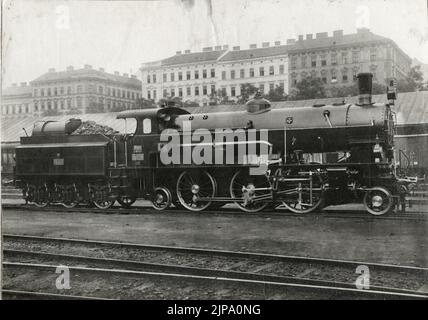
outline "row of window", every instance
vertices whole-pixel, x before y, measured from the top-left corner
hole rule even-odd
[[[140,93],[132,91],[113,88],[100,86],[96,89],[95,85],[91,84],[87,86],[87,92],[92,93],[105,94],[109,96],[125,98],[134,100],[140,97]],[[69,95],[73,93],[73,86],[68,86],[66,87],[60,87],[48,88],[34,89],[34,96],[50,96],[56,96],[65,94]],[[76,93],[82,93],[84,88],[83,89],[83,85],[76,85]]]
[[[300,65],[298,65],[298,58],[293,56],[290,60],[290,68],[295,69],[299,67],[303,68],[312,67],[323,66],[327,66],[327,56],[328,55],[324,54],[319,56],[320,58],[318,62],[318,55],[302,56],[300,58]],[[340,56],[336,53],[330,53],[330,65],[338,65],[338,63],[345,64],[350,63],[349,56],[348,52],[341,52]],[[352,63],[360,63],[360,51],[352,51]],[[377,58],[377,52],[375,48],[370,48],[370,61],[375,61]]]
[[[201,79],[208,79],[208,70],[204,69],[200,76],[199,70],[194,70],[192,79],[192,72],[187,70],[185,74],[181,71],[177,73],[177,78],[175,72],[167,73],[163,73],[163,82],[168,82],[168,80],[171,82],[177,81],[188,80],[194,80]],[[265,73],[265,67],[259,67],[258,72],[258,76],[272,75],[279,74],[284,74],[285,70],[285,65],[279,65],[277,71],[275,71],[275,66],[269,66],[268,70]],[[239,77],[242,78],[251,77],[255,77],[255,69],[251,68],[247,69],[241,68],[239,71]],[[147,76],[147,83],[157,83],[156,74],[148,75]],[[229,79],[233,79],[237,78],[238,74],[238,70],[229,70]],[[216,74],[215,69],[211,69],[209,74],[211,78],[215,78]],[[227,80],[228,76],[226,71],[222,71],[222,80]]]
[[[318,77],[318,73],[313,71],[309,74],[305,72],[300,73],[301,79],[305,79],[306,77],[311,76],[312,78],[316,78]],[[330,78],[333,83],[337,83],[339,80],[339,78],[336,70],[331,70],[331,76]],[[341,80],[344,84],[348,82],[350,78],[349,77],[348,72],[343,72],[342,70],[341,76]],[[321,72],[320,74],[320,78],[323,82],[327,84],[327,78],[328,80],[327,74],[329,73],[325,72]],[[291,76],[291,81],[293,85],[297,85],[297,74],[293,73]],[[357,80],[357,75],[358,71],[357,70],[353,70],[352,75],[352,80],[355,81]],[[376,72],[373,68],[370,72],[373,74],[373,80],[377,80],[376,73]]]
[[[6,105],[2,106],[2,113],[3,115],[10,114],[25,114],[30,112],[29,104],[22,104],[20,105]]]
[[[34,111],[55,110],[60,110],[71,109],[75,105],[77,108],[81,108],[83,105],[83,98],[79,96],[75,98],[75,104],[72,98],[60,100],[48,101],[42,101],[34,103]],[[100,96],[98,99],[93,98],[89,98],[89,103],[97,102],[100,106],[106,104],[108,108],[119,106],[135,106],[135,103],[114,100],[110,99],[106,99]]]
[[[179,96],[177,97],[192,96],[209,95],[217,93],[215,84],[210,86],[202,86],[202,91],[200,86],[190,87],[183,88],[179,88],[163,89],[162,96],[165,98]],[[225,86],[220,89],[221,96],[225,96],[229,93],[232,98],[238,95],[237,86],[230,86],[228,92]],[[147,98],[155,100],[158,98],[156,90],[148,90],[147,94]],[[265,85],[266,84],[262,83],[257,85],[261,93],[268,93],[265,90]],[[268,87],[270,91],[275,89],[275,83],[271,82]],[[285,85],[284,81],[280,81],[279,86],[284,90]]]

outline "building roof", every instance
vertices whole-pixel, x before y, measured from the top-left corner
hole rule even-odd
[[[125,121],[121,119],[116,119],[117,113],[110,113],[86,114],[74,115],[54,116],[41,118],[31,117],[14,117],[12,122],[2,116],[1,123],[1,142],[17,142],[21,136],[26,136],[22,128],[26,129],[28,134],[31,134],[34,122],[41,120],[50,120],[65,121],[71,118],[79,118],[83,121],[94,121],[98,124],[102,125],[106,125],[120,132],[125,132]],[[402,126],[418,124],[423,124],[428,127],[428,91],[422,91],[418,92],[399,93],[393,110],[397,113],[397,125]],[[337,98],[327,98],[308,100],[272,102],[272,108],[311,107],[315,104],[330,104],[344,101],[347,103],[356,103],[358,98],[358,97]],[[245,110],[245,105],[217,105],[219,106],[191,107],[185,109],[191,113],[202,113],[223,112],[238,111]],[[385,103],[388,102],[385,93],[371,97],[373,102]],[[135,129],[135,122],[128,118],[127,123],[127,132],[133,132]]]
[[[212,51],[192,53],[176,54],[177,55],[162,60],[160,65],[165,66],[182,64],[193,63],[200,63],[212,61],[216,61],[220,56],[226,52],[226,50],[220,50],[216,51]]]
[[[315,37],[311,39],[295,40],[295,42],[291,44],[268,47],[243,50],[230,51],[220,59],[221,62],[252,59],[289,54],[295,52],[319,49],[327,47],[330,48],[345,46],[356,45],[360,43],[366,44],[370,42],[374,42],[381,41],[385,42],[391,40],[387,38],[377,35],[367,30],[368,31],[361,31],[354,34],[343,35],[327,37]]]
[[[27,85],[25,86],[17,86],[7,87],[2,89],[2,96],[15,96],[32,95],[32,87]]]
[[[250,49],[228,51],[224,50],[181,54],[177,54],[171,57],[161,60],[161,66],[175,65],[206,62],[211,61],[227,62],[245,60],[284,55],[296,52],[320,49],[325,48],[330,48],[364,44],[366,45],[373,42],[387,42],[394,43],[393,41],[385,37],[374,34],[367,29],[360,29],[357,33],[351,34],[339,34],[328,37],[328,33],[314,34],[312,39],[308,39],[296,40],[292,43],[288,43],[284,45],[280,45]]]
[[[253,59],[273,56],[284,55],[288,54],[290,49],[293,45],[281,45],[279,46],[270,47],[264,48],[251,49],[243,50],[238,50],[230,51],[221,58],[219,62],[235,61],[240,60]]]
[[[309,50],[327,47],[332,48],[342,46],[348,46],[360,44],[362,43],[367,44],[371,42],[376,42],[380,41],[387,42],[393,41],[385,37],[377,35],[367,30],[368,31],[357,32],[357,33],[338,36],[327,37],[321,38],[307,39],[300,41],[296,41],[294,45],[289,49],[298,51],[303,50]]]
[[[62,81],[67,80],[67,81],[79,79],[84,78],[88,78],[95,77],[104,80],[113,81],[135,86],[141,87],[141,81],[136,78],[128,77],[120,75],[113,74],[98,70],[86,68],[71,70],[62,71],[58,71],[48,72],[37,78],[32,81],[31,84],[35,84],[41,82],[45,82]]]

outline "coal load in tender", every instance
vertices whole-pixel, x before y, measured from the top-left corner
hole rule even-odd
[[[71,134],[78,135],[87,135],[98,134],[111,135],[118,134],[119,132],[110,127],[98,124],[96,122],[92,121],[85,121]]]

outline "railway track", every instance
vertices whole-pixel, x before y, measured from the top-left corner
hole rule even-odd
[[[367,263],[353,261],[333,260],[313,258],[215,250],[146,245],[112,242],[57,238],[33,237],[17,235],[5,235],[4,266],[6,271],[11,269],[52,271],[59,265],[67,265],[73,273],[100,274],[106,277],[131,277],[156,279],[171,282],[184,281],[203,282],[203,286],[214,283],[235,286],[248,290],[248,286],[261,290],[268,288],[273,292],[288,290],[316,294],[322,297],[341,297],[387,299],[428,299],[428,293],[415,290],[427,280],[428,268]],[[407,289],[377,285],[370,285],[370,290],[358,290],[352,281],[332,281],[323,268],[333,268],[334,278],[347,277],[350,270],[354,271],[353,278],[355,278],[354,267],[363,264],[379,274],[379,278],[385,277],[393,282],[397,279],[390,275],[415,279],[416,287]],[[17,249],[10,245],[11,240],[33,250]],[[59,253],[69,251],[82,253],[86,247],[92,255],[70,254]],[[48,248],[50,252],[35,251],[34,243],[38,243],[39,247]],[[278,270],[283,264],[288,264],[286,275]],[[93,247],[102,248],[102,255],[97,257]],[[113,256],[112,249],[117,253],[125,251],[129,253],[124,259],[123,254]],[[317,269],[321,271],[318,278],[309,276]],[[136,256],[134,252],[140,252],[140,256]],[[55,251],[55,246],[61,249]]]
[[[379,216],[373,216],[364,211],[354,210],[348,210],[338,213],[337,210],[329,210],[327,209],[309,214],[299,214],[291,213],[283,209],[253,213],[246,213],[234,208],[224,208],[213,210],[209,210],[196,213],[181,209],[173,208],[163,211],[158,211],[150,207],[142,206],[134,206],[130,208],[114,207],[104,210],[85,207],[79,207],[67,209],[61,206],[51,206],[43,208],[39,208],[31,205],[17,204],[3,204],[1,208],[8,210],[27,210],[35,212],[71,212],[102,214],[154,214],[158,215],[163,214],[186,214],[187,216],[191,214],[200,215],[211,215],[215,214],[239,216],[274,217],[282,216],[289,217],[308,217],[337,218],[374,219],[378,220],[382,219],[387,220],[412,220],[421,221],[428,220],[428,212],[395,213]]]

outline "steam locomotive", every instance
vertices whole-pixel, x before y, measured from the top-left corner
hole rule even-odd
[[[358,75],[359,104],[315,105],[311,107],[272,109],[268,100],[256,97],[247,103],[245,111],[202,114],[192,114],[181,108],[173,106],[151,109],[123,111],[116,117],[122,119],[134,118],[137,122],[135,134],[93,135],[71,135],[81,122],[75,119],[66,123],[50,122],[36,122],[31,137],[21,137],[21,143],[16,150],[16,179],[21,187],[26,201],[40,207],[58,203],[69,208],[84,203],[106,210],[116,202],[127,208],[138,198],[150,199],[155,209],[163,210],[173,205],[196,211],[220,207],[227,203],[235,203],[242,211],[255,212],[282,205],[294,213],[309,213],[328,205],[362,201],[367,211],[373,215],[381,215],[391,211],[403,197],[403,187],[394,172],[393,158],[394,113],[390,104],[371,103],[372,73],[362,73]]]

